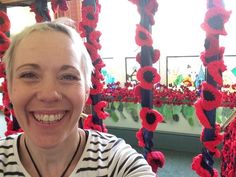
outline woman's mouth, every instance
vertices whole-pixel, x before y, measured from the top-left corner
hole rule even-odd
[[[59,113],[33,113],[33,117],[37,120],[35,121],[39,121],[39,122],[48,124],[53,123],[59,121],[64,117],[65,113],[64,111],[63,113],[61,112]]]

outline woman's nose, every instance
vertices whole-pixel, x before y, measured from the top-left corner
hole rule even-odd
[[[37,99],[44,102],[54,102],[58,101],[62,99],[62,96],[57,85],[53,82],[43,82],[45,83],[41,83],[39,89],[37,93]]]

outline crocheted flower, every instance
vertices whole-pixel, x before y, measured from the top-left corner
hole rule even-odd
[[[142,107],[141,111],[140,112],[140,117],[142,121],[142,127],[143,127],[149,131],[155,131],[156,128],[158,124],[159,123],[163,121],[163,116],[157,111],[146,107]]]
[[[160,56],[160,51],[158,49],[154,49],[153,54],[153,58],[152,56],[153,62],[153,64],[157,62],[159,60]]]
[[[218,89],[204,81],[202,84],[201,101],[201,105],[203,109],[209,111],[216,108],[217,106],[218,108],[221,104],[222,95]]]
[[[137,24],[136,27],[136,33],[135,40],[137,45],[142,46],[149,46],[151,47],[153,43],[153,41],[150,33],[146,28],[139,24]]]
[[[136,133],[136,137],[138,141],[138,145],[141,147],[145,147],[145,143],[143,135],[143,128],[139,129],[140,130]]]
[[[208,122],[208,118],[207,118],[201,105],[201,101],[199,98],[194,105],[196,114],[198,118],[198,119],[202,125],[206,128],[212,128],[212,127],[209,121]]]
[[[137,73],[137,80],[141,81],[140,82],[140,86],[145,89],[150,90],[152,89],[154,84],[158,83],[160,80],[160,76],[157,72],[157,71],[154,67],[150,66],[147,66],[140,68]]]
[[[159,167],[162,168],[164,166],[165,162],[165,157],[163,153],[159,151],[150,151],[152,152],[148,152],[146,156],[146,159],[148,163],[152,168],[153,173],[154,172],[158,172],[157,171]]]
[[[214,8],[210,8],[205,15],[204,23],[201,26],[206,32],[218,35],[225,35],[227,34],[224,27],[224,22],[225,24],[228,20],[230,16],[231,12],[226,11],[223,7],[212,7]]]
[[[98,8],[94,9],[94,6],[83,6],[82,11],[82,19],[83,25],[88,26],[92,28],[96,28],[98,20],[98,12],[99,14]]]
[[[92,31],[89,35],[89,39],[93,46],[97,49],[101,49],[101,44],[99,43],[99,39],[102,33],[99,31]]]
[[[64,11],[68,10],[68,6],[66,0],[51,0],[51,7],[54,13],[56,13],[58,10],[58,6],[60,10]]]
[[[4,11],[0,11],[0,31],[5,32],[3,33],[8,32],[9,32],[11,24],[10,25],[10,21],[7,15]]]
[[[36,1],[30,5],[30,12],[34,12],[35,14],[35,16],[36,22],[51,21],[51,19],[50,15],[49,10],[46,3],[41,3],[44,1]]]
[[[94,61],[99,58],[100,58],[100,55],[99,55],[95,46],[87,42],[84,43],[84,44],[87,49],[92,61]]]
[[[106,128],[105,124],[102,124],[102,126],[98,124],[95,124],[93,121],[93,117],[91,114],[89,115],[88,116],[84,121],[83,124],[84,129],[89,129],[96,130],[102,132],[108,132],[107,128]]]
[[[207,50],[201,53],[200,57],[201,61],[202,59],[203,65],[207,67],[209,63],[213,62],[217,60],[221,61],[223,60],[223,56],[225,48],[224,47],[220,47],[220,48],[207,49]]]
[[[196,172],[200,177],[218,177],[218,171],[215,169],[213,169],[213,176],[211,174],[209,171],[202,167],[201,163],[202,161],[202,154],[198,154],[197,156],[193,158],[192,167],[193,170],[196,171]]]
[[[105,119],[110,115],[108,113],[104,111],[104,108],[107,107],[108,103],[105,101],[99,101],[98,103],[94,105],[94,110],[99,118],[101,119]]]
[[[214,61],[209,63],[207,66],[208,71],[211,76],[215,82],[221,86],[223,85],[223,80],[221,74],[223,72],[227,69],[226,65],[225,65],[223,60],[218,60],[220,61]]]
[[[10,40],[6,35],[6,34],[1,31],[0,32],[0,52],[3,53],[7,50],[10,44]]]
[[[90,90],[90,94],[92,95],[96,95],[102,93],[103,89],[103,82],[102,84],[99,80],[95,79],[92,77],[92,88]]]
[[[146,14],[147,16],[148,14],[150,24],[153,25],[155,24],[154,15],[156,12],[158,8],[158,4],[156,0],[149,0],[147,4],[144,6],[144,10]]]

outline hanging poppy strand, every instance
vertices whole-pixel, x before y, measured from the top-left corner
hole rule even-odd
[[[103,90],[104,84],[104,78],[101,73],[101,69],[106,66],[105,65],[100,56],[98,52],[101,48],[99,41],[101,35],[100,31],[96,30],[98,20],[101,7],[98,0],[84,0],[82,3],[82,19],[79,25],[79,29],[81,33],[81,37],[87,39],[84,43],[89,53],[94,67],[94,71],[92,75],[92,87],[90,91],[90,96],[87,102],[88,105],[92,105],[92,113],[85,120],[83,125],[85,129],[92,129],[97,130],[103,132],[107,132],[105,125],[102,121],[110,115],[104,111],[105,107],[109,104],[105,101],[102,101],[101,98]]]
[[[152,48],[153,42],[151,32],[151,26],[155,24],[154,16],[158,8],[158,4],[156,0],[129,0],[136,5],[141,18],[140,24],[137,24],[136,28],[136,32],[135,41],[137,45],[141,47],[141,52],[136,55],[136,61],[141,65],[137,72],[137,79],[139,82],[135,89],[135,94],[139,97],[142,107],[140,112],[140,116],[142,124],[142,128],[136,133],[136,138],[137,136],[139,146],[144,148],[144,155],[146,159],[152,168],[153,172],[157,173],[158,167],[163,167],[165,160],[163,153],[159,151],[153,151],[153,134],[156,129],[158,124],[163,121],[163,116],[157,111],[153,109],[153,93],[154,87],[160,80],[160,76],[157,71],[152,65],[157,62],[160,56],[160,51]]]
[[[199,140],[203,143],[202,153],[193,158],[192,169],[201,177],[216,177],[219,175],[217,170],[213,168],[214,162],[214,158],[220,158],[221,154],[220,150],[216,147],[223,141],[223,136],[220,132],[220,125],[216,123],[216,108],[222,104],[222,94],[220,90],[223,85],[222,73],[226,70],[223,58],[224,54],[224,47],[219,47],[219,36],[227,34],[225,30],[224,25],[228,20],[231,12],[226,11],[222,0],[207,0],[207,10],[204,21],[201,26],[206,33],[206,37],[204,47],[205,47],[205,51],[201,53],[200,59],[202,60],[203,64],[206,68],[207,73],[206,81],[202,82],[201,89],[200,98],[196,101],[194,105],[196,114],[199,120],[203,127],[202,133]]]
[[[11,42],[9,37],[11,24],[6,12],[2,10],[0,12],[0,22],[1,20],[0,29],[0,38],[1,42],[0,49],[0,55],[1,59],[0,66],[0,78],[3,78],[3,81],[1,86],[2,88],[2,92],[3,96],[2,97],[2,101],[3,105],[1,106],[1,110],[2,110],[4,114],[7,127],[7,129],[5,132],[5,136],[7,136],[22,131],[20,128],[18,123],[14,115],[14,113],[11,102],[10,101],[7,89],[7,83],[5,71],[5,66],[3,62],[2,63],[2,58],[5,52],[8,48]]]

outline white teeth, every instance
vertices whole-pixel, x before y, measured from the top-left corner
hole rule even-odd
[[[61,113],[55,114],[37,114],[35,113],[34,115],[35,119],[42,122],[49,123],[54,121],[58,121],[65,115]]]

